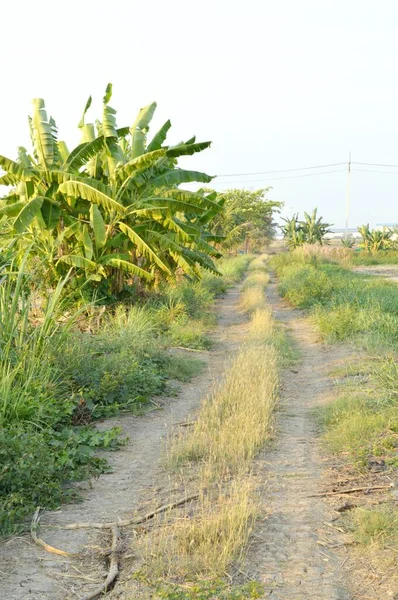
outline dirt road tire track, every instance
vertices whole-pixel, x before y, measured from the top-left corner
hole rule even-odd
[[[252,578],[257,578],[265,584],[266,590],[265,598],[276,600],[351,600],[352,596],[347,591],[340,568],[341,558],[330,548],[343,543],[335,531],[327,525],[331,517],[324,499],[312,497],[328,486],[322,475],[327,463],[319,442],[319,433],[313,413],[315,408],[330,400],[333,387],[329,374],[331,368],[342,361],[349,351],[337,346],[327,347],[318,338],[304,314],[288,305],[278,296],[275,282],[271,282],[268,288],[268,297],[276,319],[285,326],[300,354],[299,363],[292,368],[287,369],[284,375],[280,406],[276,419],[275,443],[273,449],[266,449],[257,461],[256,469],[263,483],[262,502],[267,517],[255,532],[248,556],[247,571]]]

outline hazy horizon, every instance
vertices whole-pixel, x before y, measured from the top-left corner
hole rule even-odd
[[[351,180],[350,228],[364,223],[397,222],[398,168],[397,117],[398,91],[398,5],[390,0],[383,3],[303,0],[299,3],[288,1],[209,2],[155,1],[149,6],[132,1],[63,3],[40,0],[34,4],[26,1],[3,8],[3,24],[0,45],[3,57],[2,69],[4,90],[0,100],[0,153],[15,158],[18,144],[30,147],[27,119],[33,97],[45,98],[47,110],[57,121],[59,136],[72,147],[80,141],[77,126],[88,95],[93,94],[93,107],[88,116],[90,120],[100,116],[102,98],[107,82],[114,82],[114,95],[110,104],[118,110],[118,124],[131,125],[140,107],[156,99],[158,106],[151,132],[170,117],[173,125],[168,139],[173,143],[196,134],[199,140],[213,140],[212,149],[184,161],[190,168],[220,175],[213,186],[219,190],[234,187],[259,188],[273,186],[269,197],[286,203],[285,215],[317,207],[324,218],[338,227],[344,226],[348,152],[354,162],[397,165],[397,168],[353,165]],[[333,169],[337,172],[307,176],[311,171],[227,177],[221,175],[297,169],[337,163],[345,164],[313,170],[319,173]]]

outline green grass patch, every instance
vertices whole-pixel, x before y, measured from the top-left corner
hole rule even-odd
[[[398,466],[398,457],[397,450],[398,440],[397,381],[397,365],[393,357],[385,357],[361,362],[355,361],[333,374],[339,377],[340,391],[338,398],[316,411],[321,423],[325,430],[324,439],[329,449],[333,452],[344,456],[362,470],[370,466],[368,461],[375,457],[383,458],[386,466]]]
[[[273,265],[276,269],[279,277],[279,292],[297,307],[310,309],[311,316],[325,339],[332,341],[349,339],[358,343],[364,347],[373,349],[382,348],[396,348],[398,341],[398,292],[396,284],[377,277],[370,278],[358,273],[354,273],[336,264],[331,264],[315,256],[307,257],[293,253],[278,256],[273,259]]]
[[[351,257],[350,262],[354,265],[393,265],[398,264],[398,250],[385,250],[387,251],[369,252],[354,252]]]
[[[356,509],[353,513],[350,520],[351,529],[354,535],[355,541],[362,546],[366,546],[373,545],[382,548],[386,546],[391,546],[396,547],[398,540],[398,508],[395,506],[387,506],[383,507],[370,509],[360,508]]]
[[[170,360],[166,367],[166,371],[168,378],[177,380],[183,382],[187,382],[191,380],[202,372],[206,363],[198,359],[174,356],[169,359]]]

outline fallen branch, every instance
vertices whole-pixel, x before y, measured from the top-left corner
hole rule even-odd
[[[112,533],[112,542],[110,556],[110,561],[108,574],[106,579],[97,589],[90,593],[79,599],[82,600],[93,600],[104,593],[108,591],[109,587],[113,584],[118,574],[119,570],[117,552],[118,548],[118,544],[119,532],[117,527],[113,526],[111,529]]]
[[[176,347],[171,347],[170,350],[176,350],[174,349],[181,350],[191,352],[203,353],[207,353],[211,351],[203,349],[197,349],[180,346],[174,346]]]
[[[31,536],[35,543],[43,548],[48,552],[56,554],[62,556],[67,556],[69,557],[74,555],[68,552],[59,549],[52,546],[48,544],[42,539],[38,537],[37,532],[39,528],[40,514],[40,507],[37,508],[32,518],[30,530]]]
[[[87,529],[91,528],[96,529],[110,529],[114,527],[127,527],[133,525],[138,525],[151,519],[157,515],[187,503],[198,498],[199,494],[197,493],[175,501],[166,505],[163,505],[142,517],[136,517],[131,519],[121,520],[117,522],[91,523],[91,522],[74,523],[67,525],[58,527],[58,529],[68,530],[83,529]]]
[[[379,490],[390,489],[395,486],[392,484],[388,484],[390,485],[368,486],[354,488],[347,490],[342,490],[330,492],[325,492],[309,496],[310,497],[319,497],[332,496],[336,496],[358,492],[363,491],[367,492],[375,490]]]

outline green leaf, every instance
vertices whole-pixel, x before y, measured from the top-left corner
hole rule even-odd
[[[57,263],[62,262],[74,267],[79,268],[90,271],[94,271],[97,270],[97,266],[95,262],[81,255],[69,254],[63,256],[59,259]]]
[[[141,108],[137,117],[135,121],[132,126],[131,130],[132,134],[136,128],[140,129],[144,129],[148,128],[157,107],[157,102],[152,102],[152,103],[143,108]]]
[[[171,123],[169,119],[155,135],[152,140],[147,147],[147,152],[149,152],[160,149],[163,143],[166,139],[168,131],[171,127]]]
[[[155,210],[159,208],[167,208],[173,213],[178,212],[182,212],[194,214],[202,214],[205,212],[206,208],[192,202],[185,202],[177,199],[154,196],[155,197],[146,198],[142,204],[137,205],[136,203],[132,205],[132,213],[138,213],[142,210],[151,209]]]
[[[124,165],[118,169],[118,177],[121,179],[132,176],[132,175],[150,168],[154,166],[159,160],[165,156],[165,150],[162,149],[149,152],[135,158]]]
[[[36,176],[38,176],[31,170],[23,167],[17,163],[1,155],[0,156],[0,167],[10,175],[15,175],[19,179],[23,181],[30,180]]]
[[[83,128],[85,124],[84,122],[86,114],[91,105],[92,101],[92,99],[91,95],[90,95],[86,103],[83,113],[82,117],[78,125],[79,128]]]
[[[91,238],[89,232],[88,227],[85,223],[83,226],[82,233],[82,240],[84,248],[85,257],[89,260],[91,260],[93,255],[93,246]]]
[[[55,228],[59,222],[61,211],[61,207],[53,202],[45,198],[41,207],[41,214],[45,224],[47,228],[51,230]]]
[[[166,152],[167,156],[172,157],[177,157],[185,155],[192,155],[195,153],[200,152],[210,147],[211,142],[201,142],[203,143],[190,144],[186,144],[174,147],[168,148]]]
[[[44,197],[38,196],[29,201],[21,210],[16,218],[14,222],[14,229],[20,234],[24,232],[29,226],[33,220],[35,218],[43,203]]]
[[[106,233],[105,224],[100,211],[96,204],[91,204],[90,209],[90,224],[93,230],[96,244],[97,248],[100,248],[104,246],[106,239]]]
[[[33,100],[34,107],[32,121],[32,132],[34,145],[40,164],[47,170],[54,162],[54,158],[55,154],[53,129],[48,119],[43,99],[38,98]]]
[[[70,154],[66,144],[64,141],[59,141],[58,144],[58,151],[62,162],[64,163],[69,155]]]
[[[8,186],[12,186],[17,184],[21,180],[15,175],[10,174],[6,174],[0,177],[0,185]]]
[[[128,260],[128,255],[111,254],[111,255],[102,256],[99,262],[104,265],[119,269],[127,272],[133,275],[144,278],[150,281],[154,277],[152,274],[137,266]]]
[[[26,206],[26,202],[23,200],[19,200],[21,201],[14,202],[11,204],[2,204],[0,207],[0,216],[5,215],[13,217],[17,216],[20,211]]]
[[[138,129],[132,130],[132,145],[131,156],[134,158],[138,157],[144,154],[145,150],[146,139],[146,135],[145,131]]]
[[[170,270],[146,242],[131,228],[125,223],[119,222],[118,224],[120,229],[130,240],[137,248],[140,253],[148,258],[152,262],[156,264],[162,270],[170,274]]]
[[[169,197],[181,202],[192,203],[205,208],[208,209],[210,208],[218,211],[221,210],[219,203],[214,200],[215,196],[212,194],[204,195],[206,194],[175,188],[174,189],[166,190],[162,193],[165,197]]]
[[[105,148],[106,144],[104,136],[96,137],[93,141],[81,144],[78,146],[70,153],[65,162],[68,170],[78,170],[89,160],[94,157]]]
[[[104,104],[108,104],[112,96],[112,94],[113,88],[112,83],[108,83],[106,88],[104,97],[103,98],[103,102]]]
[[[111,196],[112,192],[109,187],[102,184],[93,179],[89,179],[90,184],[82,181],[71,180],[67,181],[60,185],[59,190],[62,193],[77,198],[81,197],[81,198],[99,205],[109,211],[114,211],[121,215],[125,214],[126,210],[124,206],[115,201]]]
[[[185,170],[183,169],[173,169],[166,172],[152,179],[148,182],[148,186],[155,187],[159,187],[165,185],[177,185],[182,183],[191,182],[198,182],[209,183],[213,178],[213,177],[201,172]]]

